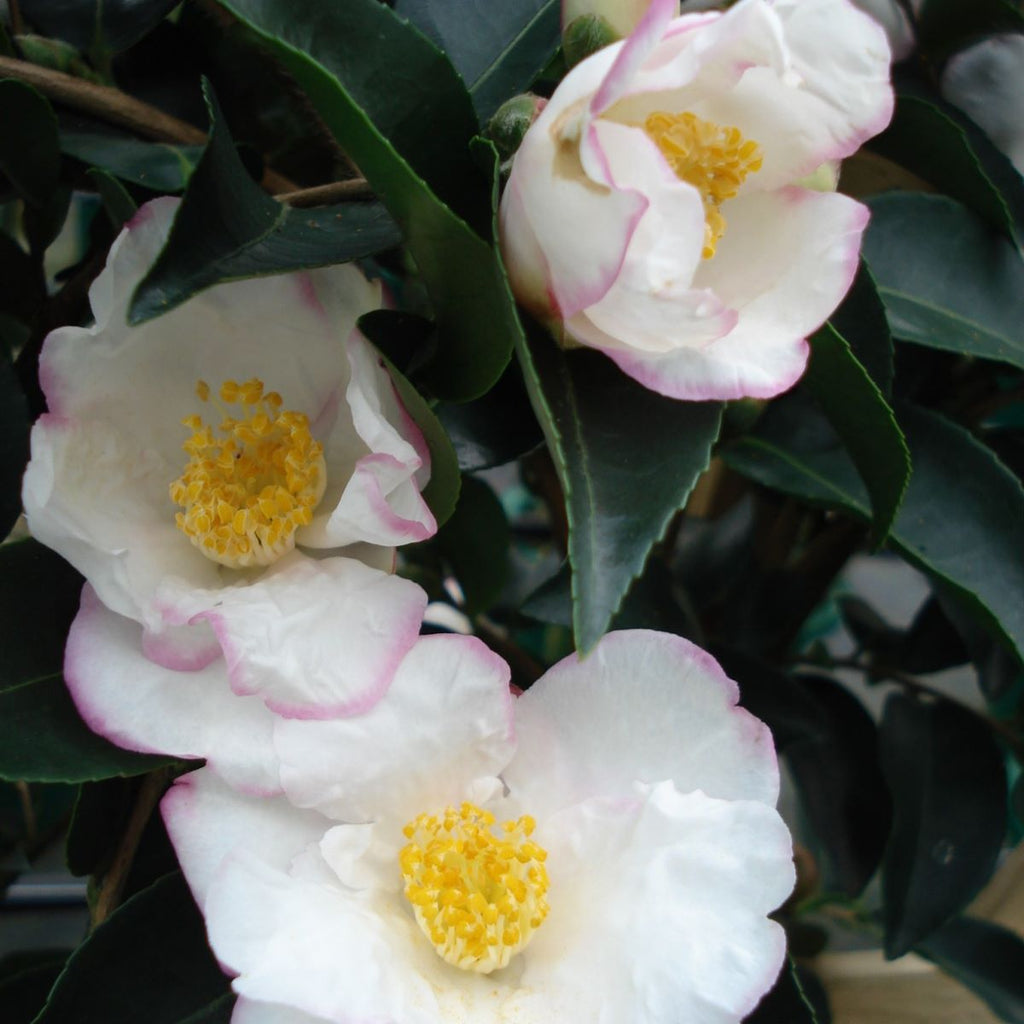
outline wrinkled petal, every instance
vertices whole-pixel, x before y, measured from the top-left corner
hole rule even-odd
[[[552,911],[523,955],[525,963],[514,1020],[533,1021],[578,1020],[606,1024],[629,1020],[635,1024],[736,1024],[773,984],[786,954],[783,928],[766,918],[789,894],[795,881],[789,833],[775,810],[757,801],[711,799],[701,792],[682,794],[668,781],[654,787],[647,797],[618,803],[591,801],[563,813],[538,828],[537,838],[548,845]]]
[[[245,850],[265,864],[286,871],[307,846],[318,841],[329,822],[315,812],[297,809],[283,800],[245,796],[223,784],[208,766],[178,778],[161,801],[161,812],[180,863],[198,906],[204,907],[218,869],[227,856],[237,850]]]
[[[242,998],[236,1002],[231,1019],[231,1024],[332,1024],[324,1018],[313,1016],[283,1005],[254,1001]]]
[[[608,633],[582,661],[574,654],[554,666],[516,702],[517,752],[502,776],[519,803],[538,819],[595,795],[628,797],[636,781],[652,783],[671,778],[682,792],[700,789],[714,798],[757,800],[773,806],[778,794],[778,770],[771,734],[763,724],[737,705],[738,689],[711,656],[680,637],[643,629]]]
[[[210,624],[223,650],[232,689],[242,695],[259,694],[270,710],[289,718],[318,718],[359,713],[374,703],[385,692],[400,661],[416,640],[426,605],[426,595],[416,584],[346,558],[307,559],[295,552],[275,564],[255,582],[210,590],[194,589],[171,580],[158,593],[165,620],[172,626]]]
[[[913,51],[916,41],[912,26],[900,0],[850,0],[854,5],[869,15],[882,26],[888,39],[894,61],[899,61],[907,57]],[[915,5],[920,6],[921,0],[914,0]]]
[[[497,776],[511,758],[514,740],[508,666],[475,638],[451,635],[421,637],[399,666],[387,694],[360,714],[324,722],[278,722],[274,740],[282,765],[282,780],[289,798],[300,807],[315,807],[339,820],[368,821],[392,815],[402,826],[419,812],[433,810],[438,798],[442,805],[468,798],[468,789],[477,778]]]
[[[212,589],[252,577],[209,561],[176,526],[168,489],[186,465],[184,417],[198,413],[217,424],[216,402],[206,407],[195,394],[199,379],[216,391],[224,381],[258,378],[283,397],[284,408],[307,415],[313,435],[325,444],[331,500],[340,505],[337,538],[326,528],[317,546],[367,543],[389,545],[430,535],[437,526],[418,493],[430,472],[423,438],[396,398],[392,384],[362,339],[348,341],[351,364],[338,340],[352,334],[358,316],[380,306],[380,287],[350,265],[227,283],[206,290],[153,321],[130,327],[126,318],[131,295],[166,239],[178,202],[166,198],[143,206],[112,246],[107,265],[89,292],[96,321],[92,328],[63,327],[48,335],[40,360],[40,379],[50,411],[33,429],[31,461],[25,476],[23,497],[31,532],[82,570],[109,608],[143,623],[151,635],[162,625],[153,599],[162,582],[171,577],[193,588]],[[178,633],[185,651],[174,654],[175,636],[154,644],[176,660],[188,657],[189,639]],[[321,502],[319,519],[331,523],[334,506]]]
[[[198,671],[176,671],[153,664],[142,652],[142,631],[138,624],[106,609],[87,583],[83,591],[81,608],[70,630],[65,655],[65,679],[80,714],[91,729],[122,747],[142,752],[169,754],[185,758],[206,758],[210,768],[232,785],[247,792],[267,794],[281,791],[272,741],[272,716],[258,697],[239,698],[229,688],[226,667],[221,659]]]

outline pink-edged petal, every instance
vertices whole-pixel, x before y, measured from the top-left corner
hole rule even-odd
[[[590,114],[595,117],[601,114],[625,93],[638,71],[662,38],[671,20],[678,12],[678,0],[651,0],[644,16],[617,53],[614,62],[589,103]]]
[[[430,477],[430,455],[423,435],[400,401],[382,360],[358,331],[351,332],[347,347],[351,374],[346,396],[352,422],[343,421],[343,429],[336,428],[327,439],[325,453],[328,466],[328,490],[311,525],[300,531],[297,540],[304,547],[340,547],[359,542],[387,546],[425,540],[436,532],[436,522],[420,493]],[[336,498],[331,480],[340,481]]]
[[[775,980],[786,953],[783,928],[766,918],[792,891],[794,873],[789,833],[775,810],[757,801],[717,801],[700,792],[682,794],[668,781],[643,796],[620,802],[590,801],[539,824],[534,838],[547,846],[551,911],[526,951],[515,1020],[540,1021],[585,1020],[594,1024],[675,1024],[738,1024]]]
[[[582,661],[575,654],[556,664],[516,701],[517,752],[503,776],[515,798],[537,818],[595,795],[613,797],[631,794],[633,783],[672,779],[682,792],[699,789],[716,798],[756,800],[773,805],[778,795],[778,769],[771,734],[765,725],[737,705],[738,689],[709,654],[676,635],[643,630],[608,633]]]
[[[547,118],[551,103],[527,134],[515,158],[508,188],[518,188],[520,198],[519,213],[526,218],[530,232],[545,255],[547,284],[557,314],[566,319],[602,298],[620,271],[630,239],[648,204],[646,198],[634,190],[622,190],[592,181],[581,162],[580,137],[585,128],[583,110],[570,108],[563,111],[561,121]]]
[[[402,825],[418,813],[468,798],[468,789],[478,778],[498,775],[515,749],[508,666],[475,638],[452,635],[421,637],[398,668],[387,694],[358,716],[319,722],[277,722],[274,742],[282,765],[282,781],[289,798],[299,806],[314,807],[339,820],[368,821],[389,818]]]
[[[313,560],[294,553],[276,563],[252,583],[202,591],[168,582],[159,593],[160,604],[169,626],[209,622],[223,650],[232,689],[239,694],[258,694],[272,711],[286,717],[313,719],[360,713],[375,703],[388,687],[400,661],[416,639],[428,598],[415,583],[379,571],[352,559],[337,557]]]
[[[225,664],[220,660],[199,671],[177,672],[154,664],[143,655],[141,626],[108,610],[87,584],[83,590],[81,607],[69,633],[65,657],[65,679],[82,718],[94,731],[127,749],[190,758],[206,758],[209,768],[234,786],[255,793],[273,793],[281,790],[272,742],[272,716],[258,698],[237,697],[229,688]]]
[[[281,799],[246,796],[226,786],[210,769],[210,765],[177,779],[161,802],[161,812],[179,861],[198,905],[204,907],[215,875],[225,857],[237,850],[245,850],[271,867],[286,871],[308,845],[317,841],[330,823],[314,812],[298,809]]]
[[[747,69],[734,88],[724,91],[708,90],[690,109],[703,118],[738,127],[745,136],[758,142],[764,154],[764,167],[748,180],[748,188],[774,189],[807,174],[826,161],[846,157],[888,124],[893,110],[893,94],[889,79],[890,50],[883,28],[846,0],[779,0],[770,9],[779,22],[788,57],[784,70],[756,63]],[[729,18],[739,5],[722,18]]]

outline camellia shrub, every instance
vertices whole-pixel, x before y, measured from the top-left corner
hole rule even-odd
[[[930,959],[1010,1022],[1024,1021],[1024,941],[972,907],[1024,836],[1024,191],[1020,91],[1024,12],[1019,1],[674,0],[137,0],[9,0],[0,12],[0,542],[0,1020],[7,1024],[826,1024],[832,1017],[818,957],[851,947]]]

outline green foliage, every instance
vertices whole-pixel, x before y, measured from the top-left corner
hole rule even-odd
[[[21,511],[19,494],[21,478],[29,456],[29,415],[27,403],[16,374],[7,355],[0,345],[0,535],[6,535],[13,526]]]
[[[184,189],[203,151],[201,146],[148,142],[116,135],[67,130],[60,133],[60,151],[87,164],[107,171],[115,177],[160,193],[176,193]]]
[[[31,86],[12,79],[1,79],[0,84],[0,107],[4,112],[4,128],[0,136],[0,169],[8,178],[25,201],[37,207],[45,205],[56,186],[60,168],[60,154],[58,142],[56,118],[48,101]]]
[[[959,911],[973,898],[991,875],[1003,840],[1006,824],[1006,785],[1002,758],[989,728],[971,713],[948,701],[922,701],[912,696],[897,694],[888,699],[880,729],[880,761],[894,801],[894,824],[883,867],[885,950],[888,958],[901,956]]]
[[[701,472],[706,468],[721,425],[721,403],[683,403],[659,396],[621,374],[604,355],[588,351],[561,352],[549,338],[533,336],[519,350],[527,385],[553,455],[565,496],[569,527],[569,558],[573,571],[573,622],[578,650],[586,653],[606,631],[633,579],[639,574],[654,544],[662,537],[673,515],[683,506]]]

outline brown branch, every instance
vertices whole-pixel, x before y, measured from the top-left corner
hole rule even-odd
[[[95,928],[104,922],[119,905],[122,893],[144,830],[170,779],[170,774],[167,769],[158,769],[144,777],[139,787],[129,819],[108,869],[104,874],[91,914],[91,927]]]
[[[365,178],[353,178],[290,192],[278,193],[274,198],[293,207],[310,207],[326,205],[339,202],[358,200],[368,200],[374,198],[374,193]]]
[[[166,113],[115,88],[94,83],[60,72],[38,66],[26,61],[0,56],[0,78],[13,78],[33,86],[50,99],[79,111],[95,116],[109,123],[123,127],[143,137],[157,141],[202,146],[207,140],[207,134],[193,125]],[[265,169],[262,182],[263,187],[273,194],[298,191],[296,184],[273,170]]]
[[[8,6],[10,18],[10,32],[13,37],[24,33],[24,22],[20,10],[20,5],[19,0],[8,0]]]

